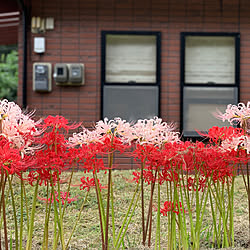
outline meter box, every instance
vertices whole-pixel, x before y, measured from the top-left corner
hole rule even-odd
[[[51,63],[43,63],[45,62],[39,63],[39,62],[33,64],[33,91],[42,92],[49,92],[52,90],[51,79]]]
[[[68,82],[68,68],[67,64],[59,63],[57,64],[55,64],[54,69],[54,74],[53,76],[57,84],[59,84],[57,83],[63,84]]]
[[[80,64],[76,63],[70,64],[63,63],[59,63],[54,65],[54,72],[53,76],[55,80],[57,85],[66,86],[79,86],[84,84],[84,64]]]

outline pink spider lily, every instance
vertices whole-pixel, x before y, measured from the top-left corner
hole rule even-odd
[[[0,127],[1,134],[13,143],[13,147],[20,149],[24,153],[28,152],[32,152],[38,148],[32,144],[35,137],[42,133],[37,129],[37,125],[42,121],[35,121],[31,119],[32,113],[27,114],[23,112],[19,106],[13,102],[9,102],[9,101],[5,99],[0,101],[0,119],[1,129]]]
[[[148,143],[151,144],[160,146],[161,145],[167,142],[170,142],[179,141],[179,134],[178,132],[174,132],[175,126],[172,124],[167,124],[166,122],[162,122],[162,119],[158,118],[159,117],[155,117],[152,119],[138,120],[138,122],[133,126],[134,134],[136,138],[136,142],[140,144]]]
[[[214,114],[215,117],[223,121],[228,121],[231,125],[240,124],[242,127],[242,125],[244,121],[249,119],[250,117],[250,102],[248,102],[246,106],[244,103],[240,103],[237,105],[235,105],[229,104],[226,109],[224,114],[217,110],[217,113]]]

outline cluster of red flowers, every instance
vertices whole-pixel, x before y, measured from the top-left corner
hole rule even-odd
[[[152,144],[148,144],[136,145],[136,148],[133,152],[133,156],[137,162],[144,164],[143,171],[143,181],[149,184],[156,182],[162,184],[165,182],[174,182],[176,186],[185,184],[185,186],[189,191],[194,190],[203,191],[208,185],[208,181],[211,179],[213,183],[230,181],[231,178],[237,174],[238,166],[247,162],[248,158],[248,155],[244,149],[238,146],[226,147],[225,149],[224,143],[228,144],[233,141],[234,144],[236,140],[244,135],[244,131],[238,128],[226,127],[221,128],[217,127],[212,127],[205,136],[209,139],[209,143],[197,142],[192,142],[188,141],[184,142],[180,141],[176,142],[167,142],[160,147]],[[134,181],[138,182],[141,176],[141,171],[136,171],[133,173],[134,177]],[[154,174],[159,170],[159,175]],[[184,182],[181,180],[185,178]]]
[[[88,189],[86,190],[89,191],[91,187],[95,187],[95,182],[94,178],[92,178],[86,177],[86,180],[85,177],[83,177],[81,179],[80,190]],[[99,183],[99,188],[102,189],[107,188],[103,186],[100,183],[99,179],[97,179],[98,185]]]
[[[167,216],[168,214],[168,212],[172,212],[177,214],[178,215],[182,210],[182,204],[180,201],[178,206],[178,202],[165,201],[164,204],[163,208],[160,209],[160,213],[164,216]],[[185,210],[184,212],[186,213],[187,211]]]
[[[30,137],[28,145],[38,149],[32,154],[27,154],[27,150],[23,153],[23,148],[18,148],[14,142],[14,136],[9,139],[1,135],[0,142],[0,159],[2,168],[10,174],[17,174],[19,175],[29,169],[28,180],[32,186],[38,179],[40,185],[54,184],[60,177],[61,172],[69,169],[74,165],[87,171],[93,171],[106,170],[114,165],[105,167],[103,159],[116,151],[122,152],[132,150],[131,154],[138,163],[143,164],[143,181],[149,184],[157,182],[161,184],[165,182],[173,182],[177,185],[182,185],[181,182],[183,175],[190,175],[187,180],[186,188],[191,191],[197,189],[202,191],[206,187],[208,178],[212,178],[214,182],[220,181],[224,182],[229,178],[236,174],[237,164],[245,163],[248,159],[248,155],[242,147],[245,142],[244,131],[238,128],[228,127],[219,128],[215,127],[209,129],[208,134],[201,134],[208,138],[209,143],[197,142],[182,142],[178,137],[177,133],[172,132],[172,126],[169,126],[158,118],[140,121],[133,127],[125,121],[118,118],[113,121],[99,121],[93,131],[89,131],[84,128],[83,132],[75,134],[71,138],[67,139],[65,137],[69,130],[76,130],[81,124],[79,123],[69,124],[68,120],[61,116],[49,116],[41,123],[36,124],[37,128],[31,127],[30,135],[40,129],[40,138]],[[88,190],[90,187],[95,185],[94,179],[82,177],[80,188]],[[141,172],[134,171],[134,181],[138,182],[141,176]],[[197,186],[197,179],[192,178],[191,174],[197,174],[199,182]],[[18,128],[19,134],[19,139],[23,132]],[[157,137],[156,141],[153,137]]]
[[[55,199],[58,204],[61,198],[61,202],[63,206],[66,201],[69,204],[74,201],[77,201],[77,197],[75,197],[71,198],[69,193],[67,192],[60,192],[60,198],[59,200],[59,195],[57,191],[54,191],[55,195]],[[38,199],[47,203],[54,203],[54,199],[53,194],[50,193],[49,196],[51,198],[46,199],[46,198],[39,197],[39,196],[37,197]]]
[[[13,149],[12,143],[2,136],[0,136],[0,163],[2,167],[6,172],[7,170],[9,174],[18,174],[22,171],[24,171],[26,170],[28,166],[25,163],[25,159],[22,159],[22,158],[18,149],[14,148]]]

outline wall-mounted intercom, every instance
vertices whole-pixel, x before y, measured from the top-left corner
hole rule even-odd
[[[43,63],[34,63],[33,66],[33,91],[42,92],[49,92],[52,90],[51,81],[51,63],[47,63],[41,62]]]
[[[54,65],[54,72],[53,76],[55,80],[57,85],[70,86],[76,86],[83,85],[84,83],[84,64],[76,64],[78,63],[71,64],[59,63]]]

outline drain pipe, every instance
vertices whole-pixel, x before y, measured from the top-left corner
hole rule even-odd
[[[23,64],[22,85],[22,104],[23,108],[26,108],[27,106],[27,9],[23,1],[24,0],[17,0],[20,10],[21,8],[22,14],[22,30],[23,34],[22,38],[23,48]]]

